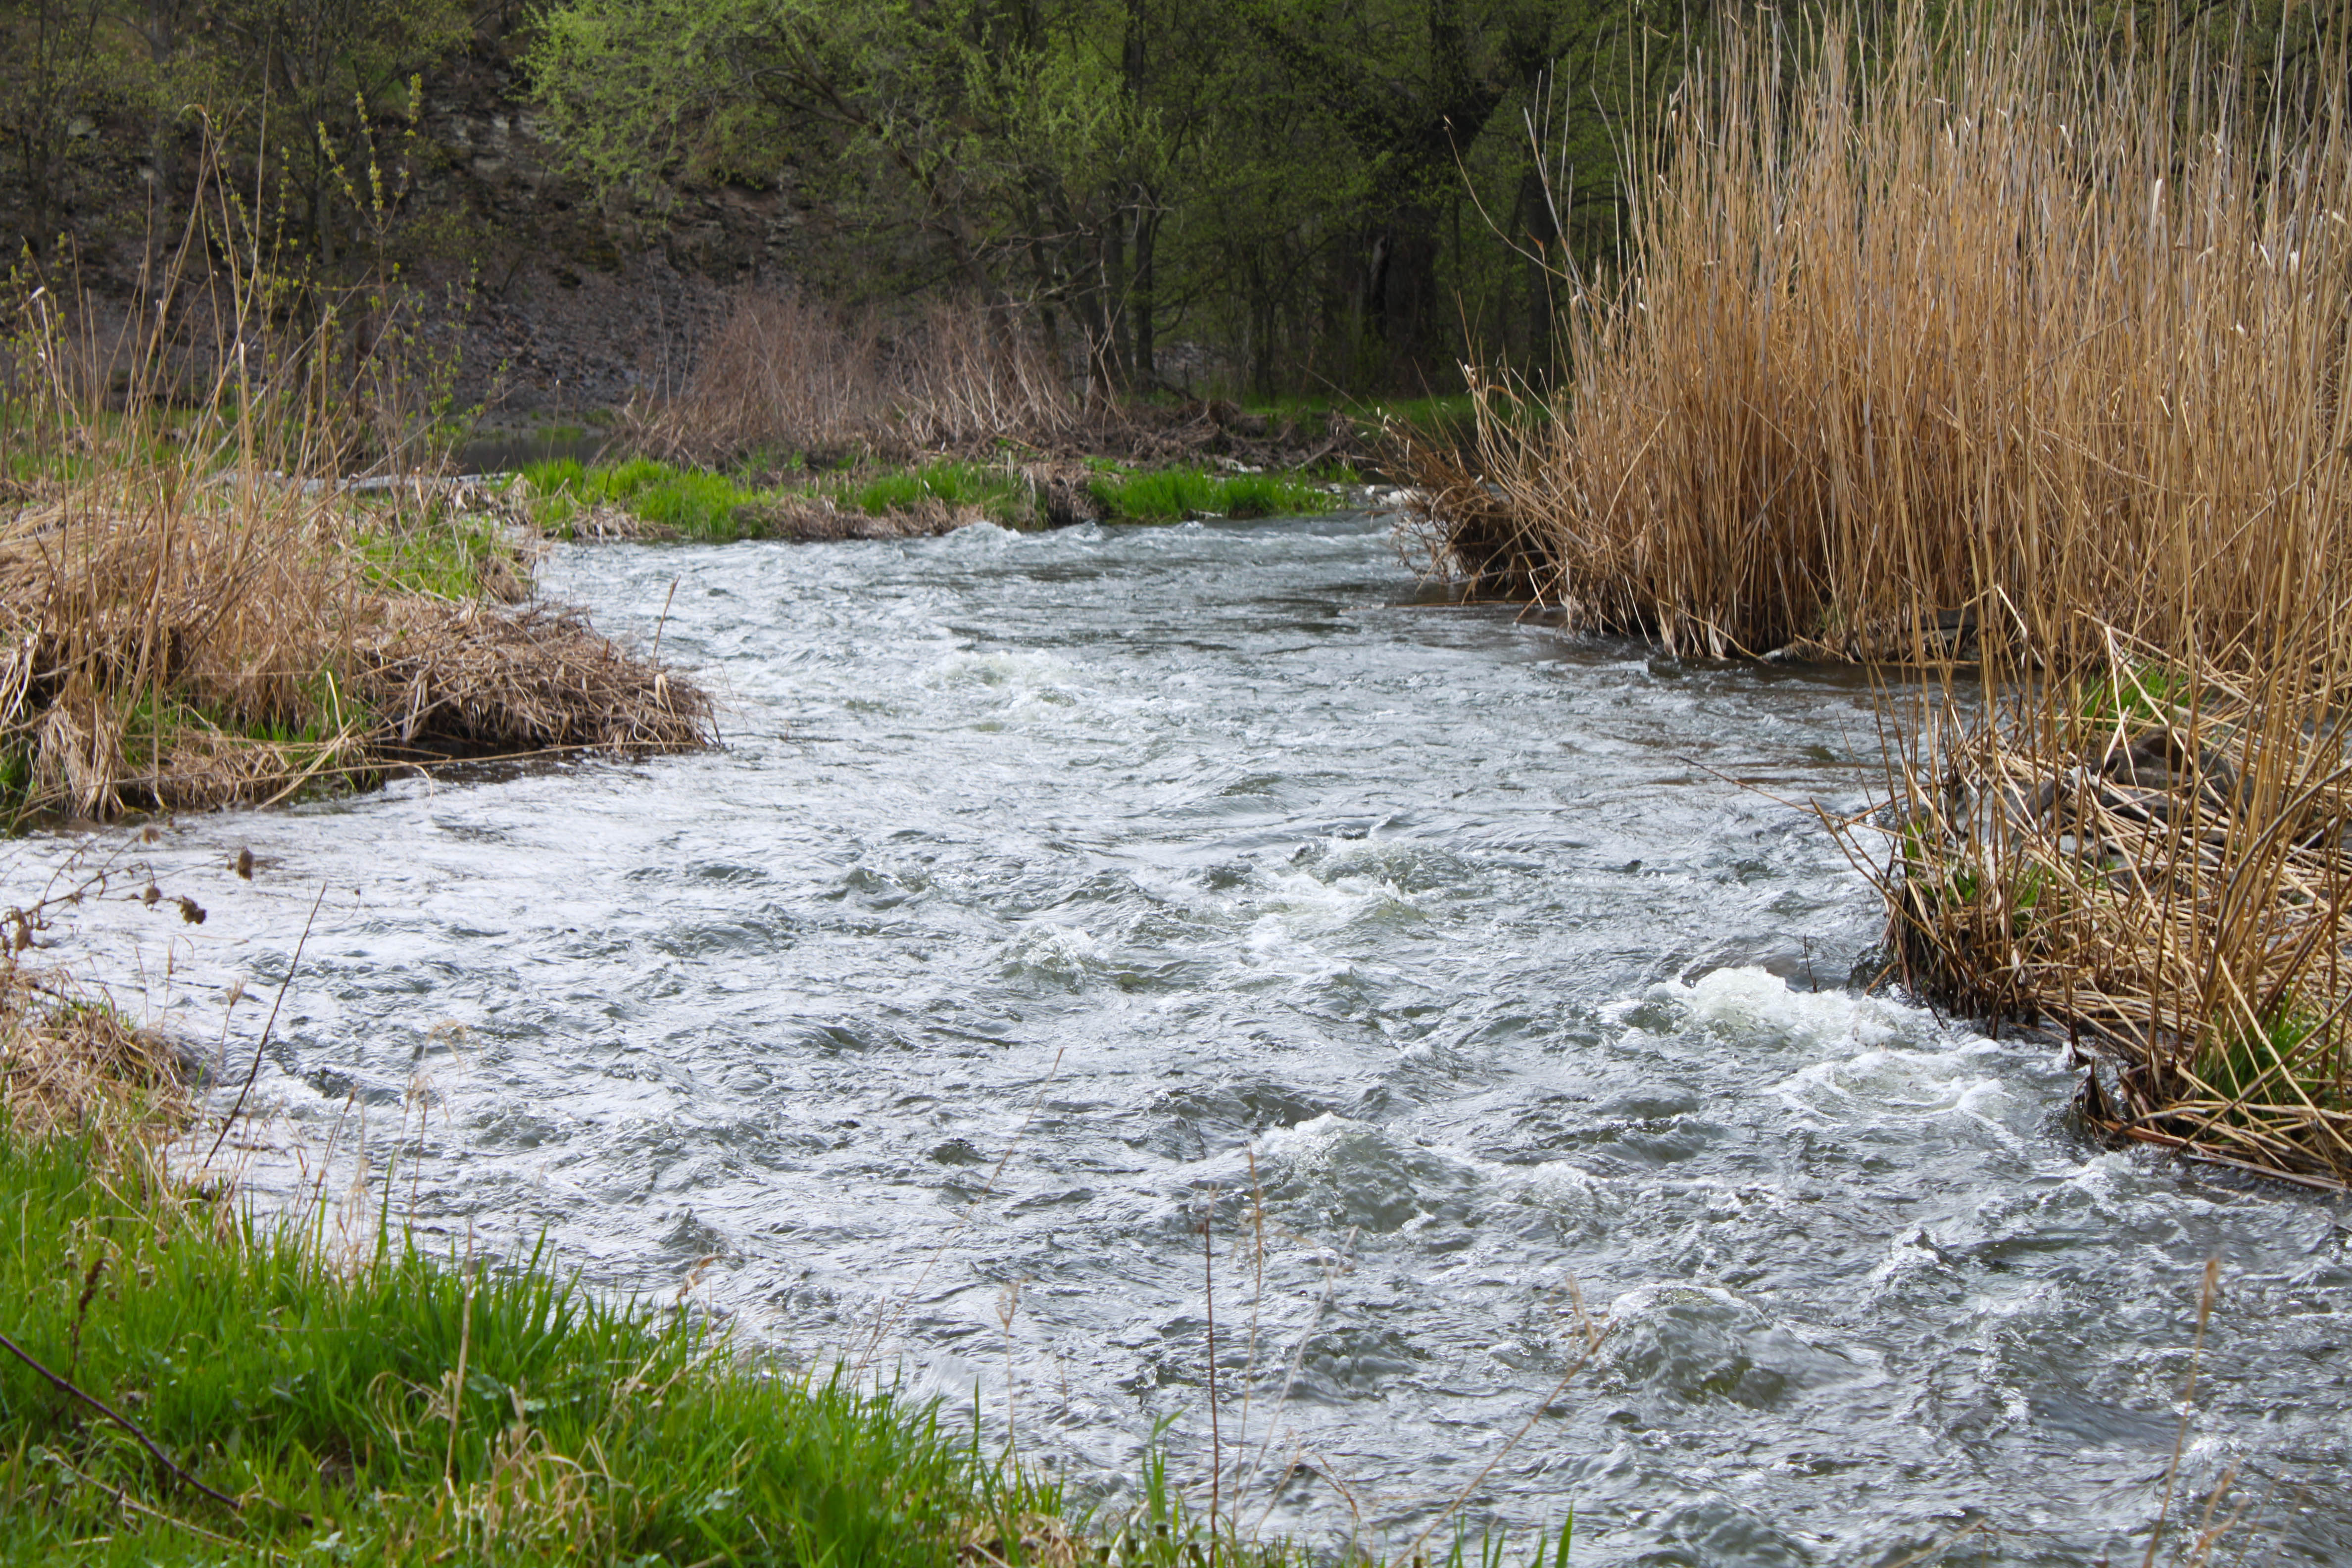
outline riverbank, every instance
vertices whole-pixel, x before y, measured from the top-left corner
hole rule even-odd
[[[562,460],[526,465],[504,494],[543,531],[561,539],[682,539],[709,542],[772,538],[812,541],[930,536],[980,521],[1022,531],[1092,522],[1163,523],[1204,516],[1240,519],[1319,513],[1338,507],[1356,476],[1351,468],[1328,465],[1319,477],[1175,467],[1140,469],[1100,458],[1055,463],[942,459],[899,468],[854,465],[830,473],[796,460],[785,468],[728,474],[637,458],[607,464]]]
[[[530,575],[538,545],[527,522],[501,498],[477,488],[416,484],[358,493],[257,473],[257,464],[236,464],[236,421],[173,425],[174,442],[160,443],[130,421],[79,423],[64,431],[21,420],[8,432],[20,471],[0,510],[0,819],[13,824],[52,814],[102,820],[131,812],[277,803],[307,792],[366,787],[395,771],[465,760],[667,752],[711,742],[711,700],[689,678],[602,637],[580,612],[538,600]]]
[[[31,934],[104,884],[97,876],[8,918],[26,937],[0,958],[0,1202],[20,1220],[0,1256],[0,1289],[16,1306],[0,1342],[0,1563],[205,1564],[309,1559],[392,1563],[868,1564],[913,1568],[1066,1568],[1081,1562],[1181,1568],[1221,1558],[1256,1568],[1296,1568],[1309,1556],[1285,1538],[1242,1538],[1240,1517],[1189,1510],[1156,1454],[1126,1507],[1100,1514],[982,1436],[979,1420],[872,1384],[859,1368],[797,1364],[743,1341],[686,1300],[613,1300],[591,1290],[543,1242],[519,1258],[430,1249],[393,1218],[397,1154],[374,1188],[326,1197],[322,1174],[308,1212],[257,1217],[215,1159],[236,1124],[198,1113],[194,1065],[164,1035],[131,1027],[107,1002],[28,956]],[[1453,1530],[1446,1568],[1506,1562],[1506,1540]],[[1573,1519],[1532,1542],[1526,1568],[1567,1568]],[[359,1245],[330,1218],[360,1215]]]
[[[1864,49],[1837,28],[1818,47],[1747,32],[1691,79],[1685,117],[1635,146],[1627,188],[1654,186],[1619,284],[1578,290],[1568,321],[1574,384],[1551,396],[1491,378],[1480,386],[1475,454],[1418,453],[1433,557],[1479,593],[1544,602],[1580,630],[1634,634],[1688,658],[1851,661],[1926,674],[1889,676],[1882,707],[1886,811],[1841,829],[1887,894],[1890,940],[1917,989],[1992,1020],[2047,1021],[2118,1066],[2121,1079],[2085,1082],[2084,1113],[2110,1131],[2335,1187],[2352,1181],[2352,862],[2342,716],[2352,703],[2352,410],[2340,387],[2352,300],[2352,126],[2342,71],[2314,63],[2263,79],[2228,60],[2059,37],[2021,12],[1930,26],[1917,15]],[[1792,111],[1759,86],[1794,81]]]
[[[494,1259],[430,1252],[380,1213],[372,1250],[339,1258],[299,1218],[254,1218],[206,1169],[179,1061],[61,976],[0,960],[0,1202],[19,1217],[0,1257],[0,1288],[13,1303],[0,1375],[0,1563],[270,1563],[307,1554],[379,1563],[1063,1563],[1074,1556],[1059,1493],[990,1461],[935,1410],[858,1389],[845,1379],[778,1364],[699,1316],[657,1301],[610,1302],[589,1292],[551,1255]]]

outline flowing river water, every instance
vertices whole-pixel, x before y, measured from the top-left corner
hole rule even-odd
[[[1576,1563],[1889,1563],[1980,1523],[1941,1561],[2069,1564],[2141,1554],[2181,1443],[2172,1514],[2195,1513],[2234,1466],[2241,1543],[2285,1562],[2352,1563],[2352,1208],[2088,1142],[2067,1116],[2077,1072],[2045,1044],[1996,1040],[1847,983],[1877,932],[1876,899],[1801,802],[1858,805],[1878,752],[1869,690],[1845,673],[1677,666],[1631,645],[1571,640],[1499,611],[1418,605],[1379,519],[1013,534],[984,526],[917,542],[562,549],[543,581],[723,690],[728,744],[709,755],[401,783],[357,799],[176,820],[157,842],[89,849],[209,909],[203,926],[115,896],[80,914],[74,940],[125,1005],[209,1042],[239,1079],[320,888],[327,889],[254,1090],[267,1115],[257,1190],[341,1189],[363,1147],[374,1196],[450,1246],[513,1252],[541,1233],[603,1287],[698,1300],[814,1365],[838,1359],[1016,1430],[1023,1458],[1089,1489],[1130,1489],[1156,1428],[1189,1495],[1265,1527],[1401,1551],[1466,1493],[1461,1519],[1524,1530],[1577,1513]],[[2204,1268],[2222,1274],[2183,1426]]]

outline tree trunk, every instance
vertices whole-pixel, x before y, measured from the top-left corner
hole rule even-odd
[[[1147,204],[1139,207],[1136,223],[1134,265],[1130,299],[1133,337],[1131,368],[1134,384],[1139,391],[1150,392],[1157,386],[1156,351],[1156,241],[1162,216],[1146,191]]]

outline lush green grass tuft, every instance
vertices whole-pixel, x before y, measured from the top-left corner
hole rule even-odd
[[[235,1220],[132,1171],[98,1172],[83,1146],[0,1142],[0,1297],[10,1303],[6,1331],[33,1356],[133,1420],[197,1480],[245,1504],[237,1512],[177,1482],[127,1433],[11,1357],[0,1356],[0,1563],[263,1562],[271,1552],[331,1562],[532,1564],[555,1562],[949,1564],[971,1528],[1004,1511],[1055,1510],[1054,1493],[1003,1487],[929,1412],[767,1365],[727,1344],[690,1314],[602,1301],[557,1272],[542,1255],[471,1268],[388,1240],[347,1268],[330,1265],[316,1239]]]
[[[1204,515],[1246,518],[1309,513],[1330,510],[1337,502],[1328,491],[1313,482],[1285,475],[1261,474],[1220,475],[1199,469],[1171,468],[1127,476],[1103,475],[1089,480],[1089,489],[1116,521],[1161,522]]]
[[[533,513],[543,527],[568,538],[572,520],[587,506],[613,505],[692,539],[727,541],[758,533],[759,503],[832,495],[838,505],[876,517],[936,504],[975,510],[1003,527],[1034,526],[1035,500],[1025,479],[993,465],[947,459],[858,479],[820,479],[790,489],[760,489],[727,475],[691,470],[641,458],[611,465],[585,465],[573,458],[530,464],[520,472],[530,488]],[[1088,465],[1098,468],[1088,487],[1115,521],[1161,522],[1204,515],[1246,518],[1319,512],[1337,504],[1326,485],[1355,478],[1343,466],[1317,476],[1231,474],[1186,468],[1126,475],[1109,465]]]
[[[450,600],[467,600],[481,594],[485,563],[497,555],[511,555],[511,549],[496,521],[479,516],[434,517],[422,525],[381,528],[360,533],[359,547],[371,584],[388,592],[425,594]]]
[[[977,507],[992,521],[1011,526],[1027,519],[1030,504],[1029,487],[1021,478],[1000,468],[972,463],[944,461],[916,468],[882,475],[849,489],[845,500],[870,516],[908,510],[927,500],[936,500],[956,508]]]
[[[725,542],[743,536],[736,510],[762,494],[725,475],[677,468],[649,459],[636,458],[612,465],[585,466],[574,458],[529,464],[520,471],[536,500],[536,512],[542,525],[566,535],[572,520],[583,507],[613,505],[692,539]]]

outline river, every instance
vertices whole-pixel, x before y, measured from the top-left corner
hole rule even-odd
[[[543,583],[713,682],[728,703],[720,752],[406,781],[351,800],[178,819],[151,846],[110,836],[88,851],[206,907],[203,926],[121,898],[94,905],[72,938],[128,1006],[211,1043],[239,1079],[319,889],[326,894],[259,1072],[257,1194],[342,1189],[354,1154],[437,1245],[511,1251],[542,1231],[600,1286],[700,1302],[812,1365],[840,1360],[1014,1427],[1024,1460],[1116,1492],[1161,1422],[1175,1474],[1263,1528],[1401,1549],[1466,1492],[1463,1519],[1523,1530],[1578,1512],[1576,1563],[1886,1563],[1979,1524],[1943,1562],[2075,1564],[2143,1551],[2182,1433],[2176,1518],[2235,1467],[2241,1542],[2290,1562],[2352,1562],[2352,1208],[2088,1142],[2066,1115],[2078,1071],[2043,1044],[1999,1040],[1848,984],[1878,931],[1875,897],[1802,804],[1858,805],[1878,752],[1869,689],[1849,673],[1677,665],[1627,643],[1577,641],[1500,610],[1422,605],[1376,517],[1013,535],[985,525],[912,542],[560,548]],[[2223,1282],[2181,1426],[2204,1265],[2218,1256]],[[1212,1464],[1207,1346],[1214,1310],[1219,1448]]]

